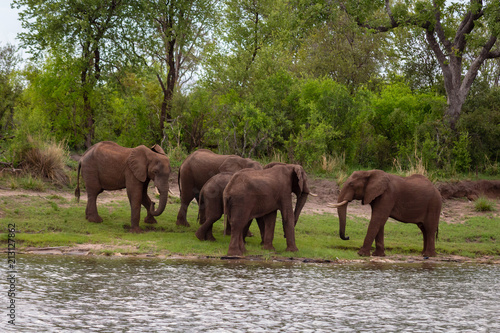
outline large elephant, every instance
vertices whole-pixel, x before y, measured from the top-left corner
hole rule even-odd
[[[231,172],[222,172],[209,179],[202,188],[199,195],[199,209],[198,218],[201,225],[195,234],[197,238],[203,241],[206,240],[215,241],[212,231],[213,224],[221,218],[224,213],[223,200],[223,193],[225,188],[234,174]],[[229,223],[225,226],[224,235],[231,235],[231,228]],[[263,227],[262,226],[258,218],[259,227]],[[261,236],[263,239],[263,230],[261,230]],[[252,169],[243,169],[246,170],[254,170]],[[247,233],[247,236],[252,235]]]
[[[370,204],[372,209],[371,218],[363,245],[357,254],[364,256],[370,256],[370,252],[374,239],[376,244],[373,256],[385,256],[384,241],[384,226],[389,217],[405,223],[415,223],[422,230],[424,243],[422,255],[426,257],[435,256],[435,238],[437,238],[439,220],[442,203],[442,199],[440,193],[428,179],[421,175],[414,175],[405,177],[389,174],[380,170],[372,170],[368,171],[357,171],[352,173],[343,186],[338,198],[338,203],[329,205],[338,209],[340,237],[345,240],[349,239],[345,234],[347,203],[353,200],[362,200],[362,204]]]
[[[249,221],[255,218],[262,218],[265,229],[263,243],[263,249],[274,250],[273,244],[274,232],[277,210],[281,212],[287,245],[286,251],[298,251],[295,242],[295,225],[310,192],[307,183],[307,176],[301,165],[279,164],[265,170],[245,170],[235,173],[227,185],[223,193],[224,207],[224,212],[228,221],[231,225],[231,236],[228,255],[241,255],[245,252],[244,237]],[[296,194],[297,198],[295,209],[292,204],[292,193]]]
[[[131,208],[131,232],[140,232],[139,224],[141,204],[147,209],[147,215],[144,220],[145,223],[157,223],[154,217],[160,215],[164,210],[167,202],[169,189],[169,178],[171,170],[169,160],[160,146],[156,145],[151,148],[142,145],[135,148],[126,148],[108,140],[94,145],[87,150],[80,160],[78,168],[77,185],[75,196],[79,199],[80,195],[79,180],[81,172],[86,187],[87,195],[86,219],[91,222],[101,223],[102,219],[98,214],[96,202],[97,196],[105,190],[117,190],[126,188]],[[160,193],[159,206],[155,211],[154,205],[146,192],[151,179]]]
[[[220,155],[205,149],[201,149],[194,152],[187,157],[182,164],[179,170],[178,179],[179,188],[180,192],[181,204],[177,217],[176,225],[189,226],[186,216],[188,207],[194,197],[198,202],[200,192],[205,183],[213,176],[221,172],[235,172],[245,168],[249,168],[261,170],[262,166],[257,162],[248,158],[243,158],[236,155]]]

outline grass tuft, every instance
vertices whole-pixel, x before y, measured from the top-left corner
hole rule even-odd
[[[476,212],[485,212],[494,211],[494,203],[486,198],[484,197],[479,197],[475,202],[474,206]]]

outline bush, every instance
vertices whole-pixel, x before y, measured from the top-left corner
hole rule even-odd
[[[478,212],[494,211],[493,202],[492,202],[486,198],[482,197],[479,197],[475,202],[475,211]]]
[[[14,164],[18,165],[21,169],[37,178],[46,179],[60,185],[67,185],[69,181],[65,171],[65,167],[68,154],[64,142],[57,143],[53,140],[44,141],[39,138],[35,138],[28,136],[26,141],[20,144],[11,146],[12,154],[14,157]]]

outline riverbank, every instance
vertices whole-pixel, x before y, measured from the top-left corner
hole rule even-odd
[[[174,225],[179,207],[178,188],[172,179],[171,187],[173,194],[165,212],[157,218],[158,224],[146,225],[141,222],[142,234],[130,234],[130,209],[125,191],[105,192],[98,197],[98,208],[105,222],[98,224],[85,221],[86,198],[83,194],[80,203],[76,202],[70,190],[51,190],[40,192],[0,188],[0,217],[4,224],[15,224],[15,240],[17,253],[36,254],[101,256],[198,260],[237,260],[316,263],[378,262],[461,262],[500,263],[500,203],[498,199],[491,199],[494,210],[489,212],[475,212],[474,203],[465,198],[444,200],[437,246],[438,257],[425,259],[419,255],[424,243],[419,229],[413,224],[402,224],[389,219],[385,229],[386,257],[361,258],[356,254],[363,241],[370,215],[370,208],[354,201],[348,208],[347,235],[351,236],[349,241],[342,241],[338,235],[338,220],[335,209],[327,208],[326,203],[336,200],[338,188],[334,182],[323,179],[310,180],[311,188],[319,196],[309,198],[296,229],[296,236],[299,252],[285,252],[285,243],[279,221],[274,241],[275,251],[265,251],[260,248],[260,238],[257,226],[253,224],[251,230],[256,236],[248,239],[246,257],[233,259],[226,256],[230,237],[222,235],[223,224],[219,222],[214,225],[215,242],[201,242],[193,235],[197,228],[197,205],[192,203],[187,213],[191,226],[187,228]],[[1,237],[2,243],[7,244],[7,234],[3,233]],[[155,196],[152,187],[150,196]]]

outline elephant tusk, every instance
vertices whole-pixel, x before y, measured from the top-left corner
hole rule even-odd
[[[314,192],[309,192],[309,195],[313,197],[318,197],[318,194],[312,193]]]
[[[155,186],[155,193],[156,195],[160,195],[158,188]]]
[[[338,208],[348,203],[348,202],[349,201],[345,200],[339,203],[331,203],[327,204],[328,207],[333,208]]]

